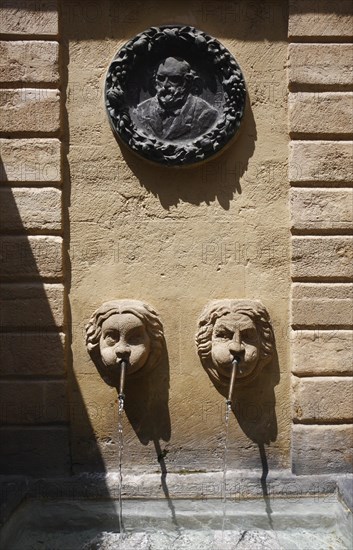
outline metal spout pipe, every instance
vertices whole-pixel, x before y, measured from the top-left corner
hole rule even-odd
[[[125,396],[124,392],[125,380],[126,368],[129,364],[127,360],[121,359],[117,360],[117,365],[119,365],[121,370],[120,373],[120,378],[119,391],[118,395],[119,401],[124,401]]]
[[[226,402],[227,406],[231,406],[232,402],[232,395],[233,393],[235,380],[237,372],[237,368],[240,362],[240,361],[239,357],[235,357],[232,361],[232,370],[230,383],[228,395],[228,398]]]

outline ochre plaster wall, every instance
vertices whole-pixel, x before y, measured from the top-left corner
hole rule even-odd
[[[72,184],[69,209],[71,242],[69,252],[72,271],[70,298],[73,332],[73,375],[78,384],[71,394],[73,409],[71,421],[73,463],[77,470],[96,469],[97,450],[75,403],[77,394],[81,393],[106,469],[117,469],[117,393],[101,380],[88,356],[84,342],[84,325],[101,302],[113,299],[131,298],[146,301],[160,313],[164,326],[168,358],[159,369],[127,390],[127,417],[124,424],[125,441],[124,466],[150,471],[158,468],[155,447],[168,450],[166,461],[168,471],[218,469],[222,467],[224,431],[224,399],[210,383],[197,356],[194,339],[199,313],[209,300],[217,298],[239,298],[260,299],[268,309],[275,329],[278,358],[254,386],[238,395],[242,430],[235,418],[231,420],[229,462],[233,468],[262,467],[258,444],[269,444],[265,452],[272,468],[289,466],[290,424],[288,349],[289,259],[289,228],[287,158],[288,145],[286,99],[287,15],[282,2],[271,2],[259,11],[249,2],[240,2],[236,10],[229,13],[225,2],[101,2],[90,12],[83,2],[75,2],[76,9],[67,2],[63,11],[63,39],[67,48],[67,118],[69,133],[66,178]],[[191,24],[216,37],[233,53],[242,68],[248,88],[248,103],[240,137],[220,157],[198,167],[179,170],[151,165],[119,147],[109,127],[103,97],[106,70],[117,50],[131,37],[148,27],[172,22]]]

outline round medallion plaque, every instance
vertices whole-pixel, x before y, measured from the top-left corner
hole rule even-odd
[[[205,160],[221,150],[238,131],[244,112],[246,93],[245,82],[239,66],[232,55],[220,42],[201,31],[189,26],[168,25],[160,27],[153,27],[137,35],[119,50],[109,68],[106,79],[105,97],[109,120],[113,130],[132,150],[147,159],[161,164],[177,166],[188,165]]]

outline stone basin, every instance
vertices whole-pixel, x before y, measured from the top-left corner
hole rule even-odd
[[[335,494],[317,497],[272,498],[266,505],[263,499],[250,499],[226,502],[226,513],[223,530],[223,502],[218,499],[196,500],[176,499],[172,501],[164,500],[126,499],[123,503],[124,533],[119,534],[119,502],[110,500],[28,499],[21,504],[2,530],[1,548],[15,550],[96,550],[139,549],[143,550],[186,549],[201,549],[223,550],[232,549],[271,550],[348,549],[352,548],[351,530],[352,526],[352,515],[345,505]]]
[[[186,550],[243,550],[328,550],[352,549],[353,545],[352,490],[352,476],[345,476],[339,481],[321,476],[306,476],[299,478],[286,473],[273,474],[262,486],[257,475],[239,476],[239,472],[231,473],[227,485],[226,505],[217,492],[221,487],[219,473],[168,475],[168,482],[157,475],[125,476],[123,487],[123,533],[119,532],[119,503],[117,497],[118,479],[116,475],[100,478],[95,475],[52,480],[8,480],[2,486],[2,494],[8,502],[2,509],[2,527],[0,535],[0,547],[6,550]],[[194,498],[187,498],[187,492]]]

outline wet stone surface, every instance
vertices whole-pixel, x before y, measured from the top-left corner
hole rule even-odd
[[[134,533],[121,535],[118,533],[104,533],[83,546],[82,550],[134,550],[138,548],[140,550],[161,550],[167,548],[173,548],[182,550],[202,548],[211,548],[214,550],[229,550],[238,549],[243,550],[247,549],[256,550],[280,550],[283,548],[278,541],[276,535],[262,531],[256,531],[252,532],[240,531],[209,532],[187,531],[176,533],[161,532],[152,534],[146,533]]]
[[[22,504],[1,530],[0,547],[13,550],[177,550],[302,550],[347,550],[352,548],[352,516],[347,507],[332,494],[319,498],[283,498],[271,499],[269,510],[262,499],[252,499],[227,502],[223,531],[223,502],[217,499],[201,500],[143,500],[124,500],[123,505],[123,533],[119,532],[118,502],[107,500],[32,500]]]

